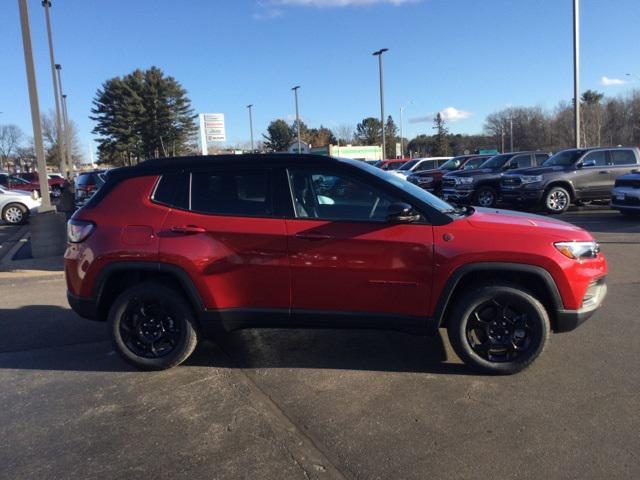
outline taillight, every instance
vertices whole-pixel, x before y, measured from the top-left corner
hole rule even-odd
[[[80,220],[71,219],[67,223],[67,231],[68,241],[71,243],[78,243],[86,240],[95,229],[95,225],[93,222]]]

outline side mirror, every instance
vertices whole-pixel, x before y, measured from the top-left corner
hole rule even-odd
[[[404,203],[400,202],[391,204],[388,208],[386,220],[390,223],[412,223],[417,221],[421,219],[421,215],[413,209],[411,205]]]
[[[578,168],[588,167],[592,167],[596,166],[596,163],[594,159],[588,159],[583,161],[578,164]]]

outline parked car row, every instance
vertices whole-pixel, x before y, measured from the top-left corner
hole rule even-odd
[[[0,172],[0,185],[6,189],[31,192],[36,191],[40,197],[41,196],[38,173],[34,172],[11,174]],[[55,174],[47,174],[47,176],[50,192],[50,196],[56,198],[60,196],[64,179],[62,175],[53,173]]]
[[[436,169],[421,171],[408,176],[407,180],[453,203],[470,204],[486,207],[494,207],[499,200],[515,207],[541,207],[553,214],[565,212],[571,204],[579,205],[587,202],[611,200],[611,206],[625,213],[640,213],[640,149],[633,147],[608,147],[604,148],[588,148],[563,150],[553,155],[549,152],[533,151],[500,154],[489,157],[481,155],[467,155],[453,158]]]

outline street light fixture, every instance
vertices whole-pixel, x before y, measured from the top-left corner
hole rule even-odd
[[[249,113],[250,132],[251,144],[251,151],[253,154],[254,150],[254,138],[253,134],[252,115],[252,110],[253,104],[249,104],[246,108],[248,109]]]
[[[294,92],[295,104],[296,119],[297,133],[297,148],[299,155],[301,152],[301,135],[299,115],[298,100],[298,89],[301,87],[298,85],[291,88]]]
[[[41,2],[45,10],[45,14],[48,40],[49,51],[51,67],[52,79],[54,90],[54,95],[56,114],[56,130],[58,142],[57,148],[60,161],[61,170],[63,174],[67,174],[67,163],[65,160],[65,154],[62,140],[63,130],[62,132],[61,109],[61,103],[59,87],[56,77],[56,65],[54,55],[54,50],[52,36],[52,32],[50,16],[51,1],[45,0]]]
[[[634,77],[639,80],[640,80],[640,76],[636,74],[630,73],[626,73],[625,75],[627,76]]]
[[[382,159],[386,159],[386,148],[385,131],[384,108],[384,98],[383,75],[383,62],[382,58],[384,53],[388,51],[387,47],[372,53],[372,55],[378,57],[379,65],[379,75],[380,97],[380,113],[381,117],[382,139]]]

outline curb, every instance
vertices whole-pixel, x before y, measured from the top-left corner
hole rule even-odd
[[[28,239],[30,234],[29,225],[23,225],[7,240],[0,245],[0,266],[3,266],[9,263],[15,254]]]

